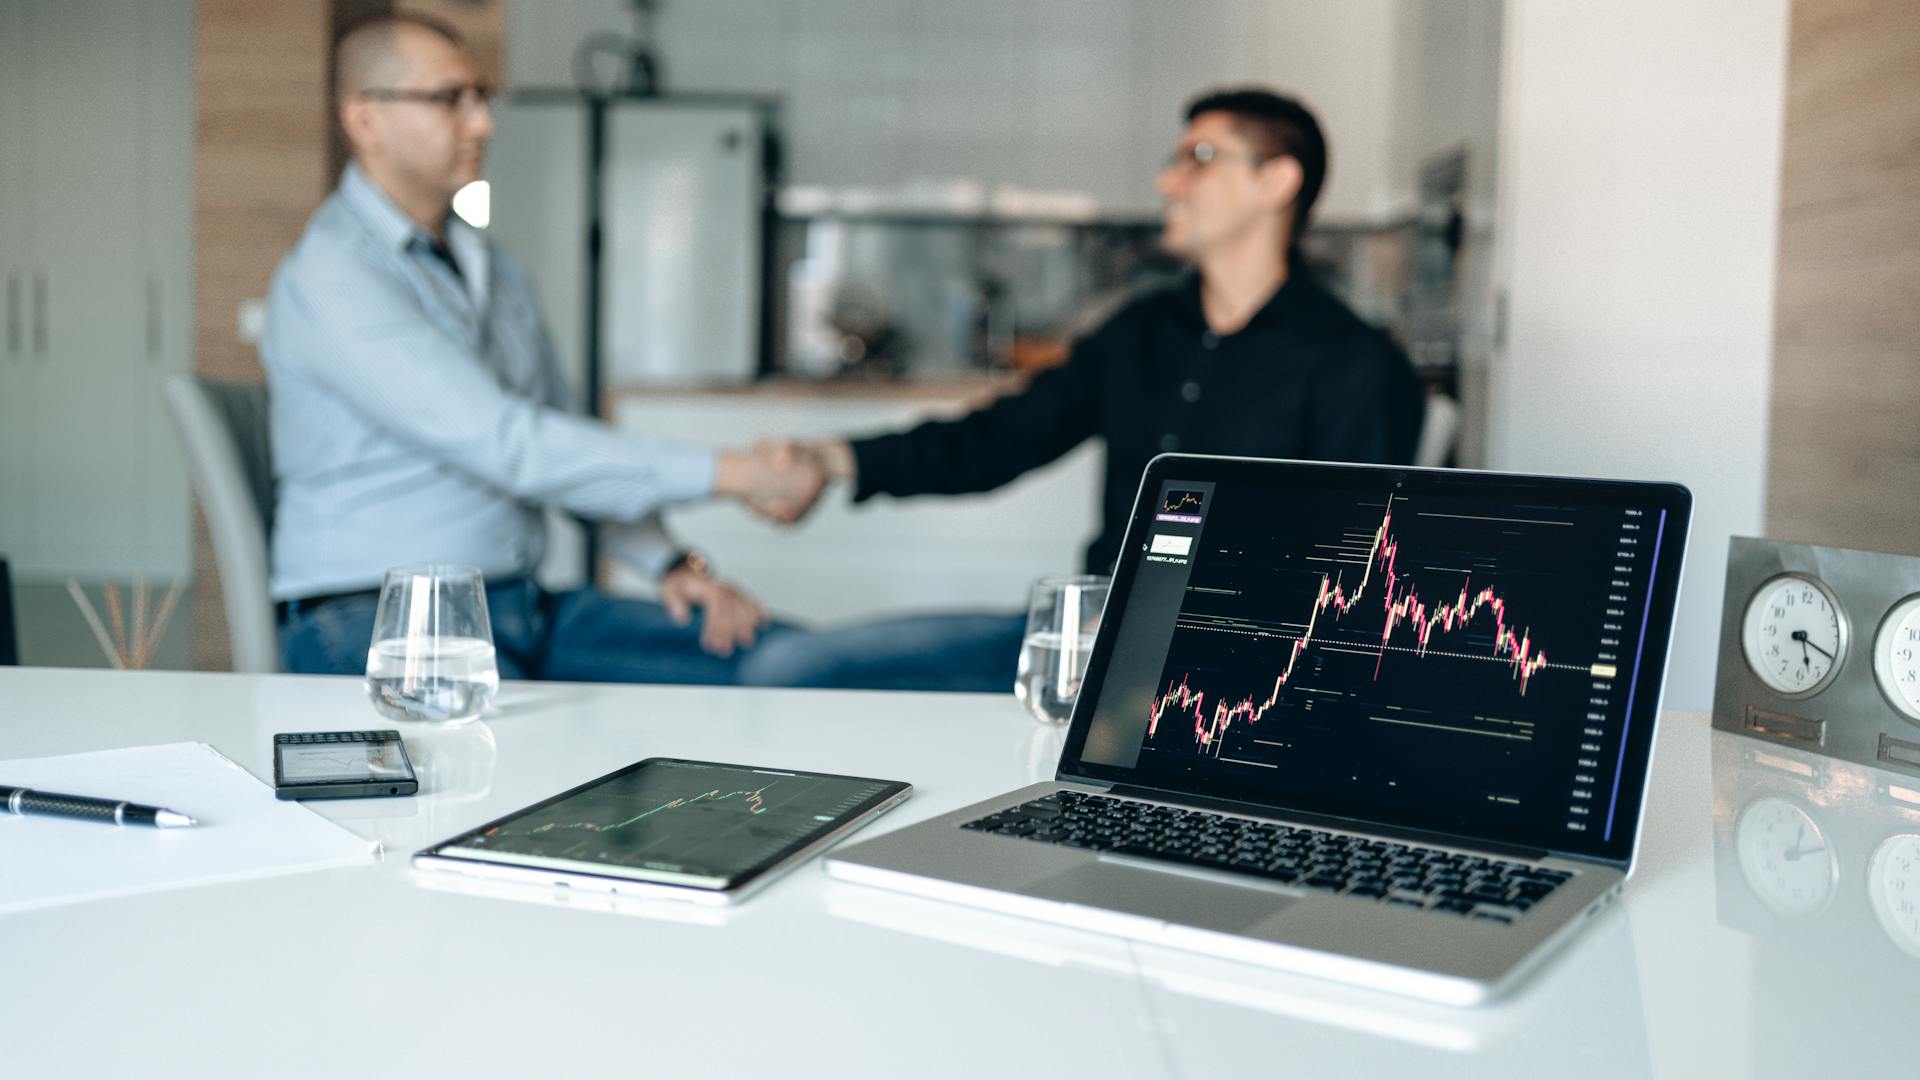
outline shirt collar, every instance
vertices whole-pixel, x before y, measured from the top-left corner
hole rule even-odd
[[[430,241],[432,235],[412,220],[397,205],[364,171],[356,161],[346,165],[339,187],[343,200],[383,246],[396,251],[403,251],[417,237]]]
[[[1287,279],[1248,321],[1241,331],[1300,319],[1310,311],[1317,286],[1312,279],[1312,272],[1296,252],[1289,255]],[[1207,325],[1201,297],[1202,274],[1196,269],[1187,272],[1177,291],[1182,312],[1199,328],[1206,329]]]
[[[365,172],[357,161],[349,161],[338,187],[343,200],[383,247],[405,254],[417,244],[423,250],[434,241],[431,233],[409,217]],[[460,267],[463,281],[470,296],[478,304],[484,304],[488,293],[489,260],[484,235],[450,212],[443,226],[447,247]]]

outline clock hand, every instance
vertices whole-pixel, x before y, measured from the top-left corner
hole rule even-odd
[[[1819,646],[1811,644],[1807,630],[1797,630],[1792,632],[1791,638],[1803,644],[1803,648],[1810,648],[1820,652],[1831,660],[1835,659],[1834,654]]]

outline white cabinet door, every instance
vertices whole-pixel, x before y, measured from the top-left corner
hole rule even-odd
[[[28,155],[24,145],[30,83],[25,71],[29,56],[24,9],[13,3],[0,3],[0,556],[18,563],[28,521],[31,444],[26,426],[29,413],[32,251],[26,196]]]
[[[176,575],[188,571],[189,538],[184,470],[160,410],[156,385],[164,370],[185,370],[190,278],[191,2],[184,0],[129,5],[113,0],[36,0],[16,4],[28,53],[24,201],[34,227],[27,278],[29,342],[21,435],[28,443],[22,534],[16,555],[24,577],[122,579],[134,574]]]
[[[140,40],[135,12],[110,0],[36,0],[26,6],[34,93],[28,144],[33,181],[29,192],[36,229],[33,284],[35,313],[31,434],[34,455],[29,534],[22,555],[23,572],[50,577],[107,569],[129,537],[140,533],[144,385],[138,370],[144,254],[140,240],[141,180],[137,165]]]
[[[164,410],[160,386],[165,375],[193,369],[193,260],[192,256],[194,123],[193,102],[193,0],[140,3],[143,51],[140,131],[144,234],[143,327],[144,392],[141,396],[145,476],[142,488],[144,529],[132,564],[164,579],[189,573],[192,559],[192,506],[184,454]]]

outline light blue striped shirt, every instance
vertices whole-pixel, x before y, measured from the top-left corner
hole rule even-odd
[[[261,350],[271,392],[271,442],[279,490],[272,544],[272,594],[277,600],[377,587],[386,567],[438,561],[478,566],[489,579],[532,573],[545,548],[542,506],[554,506],[591,520],[640,525],[629,532],[630,562],[657,573],[672,547],[654,516],[664,505],[710,495],[716,466],[713,451],[627,434],[570,412],[569,397],[527,278],[519,263],[480,232],[450,215],[444,232],[460,275],[431,251],[431,235],[413,222],[354,163],[272,278]]]

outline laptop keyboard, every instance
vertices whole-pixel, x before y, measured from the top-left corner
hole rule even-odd
[[[1207,812],[1071,791],[1061,791],[969,822],[961,827],[1001,835],[1246,874],[1300,888],[1509,924],[1571,877],[1570,873],[1531,865]]]

